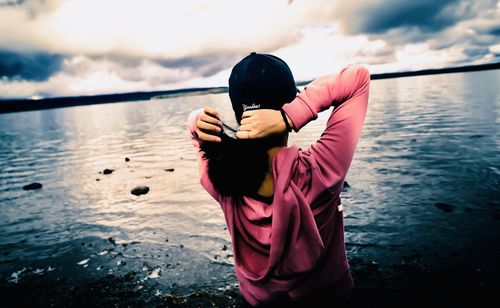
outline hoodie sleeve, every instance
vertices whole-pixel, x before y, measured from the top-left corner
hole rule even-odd
[[[196,123],[199,117],[203,111],[203,109],[199,109],[191,112],[188,118],[188,127],[189,133],[191,137],[192,143],[196,150],[197,157],[199,166],[199,175],[200,183],[205,189],[216,201],[220,202],[220,195],[213,185],[208,176],[208,160],[203,157],[204,153],[200,147],[204,141],[199,138],[196,132]]]
[[[333,106],[334,108],[327,122],[326,127],[319,139],[304,152],[309,154],[315,158],[322,176],[326,185],[336,191],[340,189],[351,163],[366,115],[369,94],[370,74],[368,70],[361,66],[353,66],[342,69],[338,74],[330,75],[317,79],[306,86],[303,92],[299,93],[293,101],[282,107],[294,125],[294,130],[298,131],[309,122],[317,118],[319,112],[326,110]]]

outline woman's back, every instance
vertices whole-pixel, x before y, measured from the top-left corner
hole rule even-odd
[[[306,87],[303,93],[298,94],[295,100],[282,107],[293,123],[296,131],[317,117],[317,113],[327,109],[331,106],[335,107],[319,140],[303,151],[294,145],[280,149],[271,162],[273,200],[271,205],[247,196],[237,197],[220,195],[207,175],[207,163],[199,150],[200,180],[204,188],[221,204],[232,240],[235,259],[235,269],[241,292],[247,301],[253,305],[272,302],[278,300],[299,298],[321,287],[332,286],[332,293],[345,291],[353,286],[348,267],[344,244],[343,221],[340,193],[357,144],[366,113],[369,87],[369,72],[360,66],[343,69],[339,74],[318,79]],[[190,118],[190,127],[194,145],[199,148],[202,141],[194,134],[197,114],[193,113]],[[269,184],[264,183],[261,192],[263,196],[269,193]]]

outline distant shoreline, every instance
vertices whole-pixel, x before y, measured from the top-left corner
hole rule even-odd
[[[135,101],[168,98],[180,96],[200,95],[222,93],[229,91],[227,87],[211,87],[209,88],[192,88],[160,91],[144,92],[138,92],[110,94],[86,96],[64,97],[57,97],[41,99],[0,99],[0,113],[16,112],[77,106],[110,103]],[[496,63],[436,69],[428,69],[416,71],[375,74],[371,74],[371,79],[375,80],[406,77],[428,75],[455,73],[479,71],[500,69],[500,62]],[[307,85],[310,81],[297,82],[298,86]]]

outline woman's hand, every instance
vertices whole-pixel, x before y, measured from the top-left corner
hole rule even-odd
[[[286,125],[280,111],[279,110],[265,109],[260,109],[258,110],[245,111],[242,116],[241,125],[236,135],[240,139],[248,139],[263,138],[275,134],[279,134],[286,131]],[[287,120],[291,125],[291,122],[287,115]]]
[[[222,124],[220,121],[220,116],[218,112],[214,109],[210,107],[205,107],[203,112],[198,118],[196,125],[197,127],[196,132],[199,138],[204,141],[215,142],[221,142],[221,138],[217,136],[221,131]]]

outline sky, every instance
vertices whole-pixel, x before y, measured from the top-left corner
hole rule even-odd
[[[232,67],[252,51],[277,55],[288,63],[297,81],[305,81],[330,74],[350,64],[364,64],[374,73],[392,72],[500,62],[500,0],[303,0],[215,0],[207,1],[185,0],[0,0],[0,98],[33,98],[147,91],[197,87],[226,86]]]

